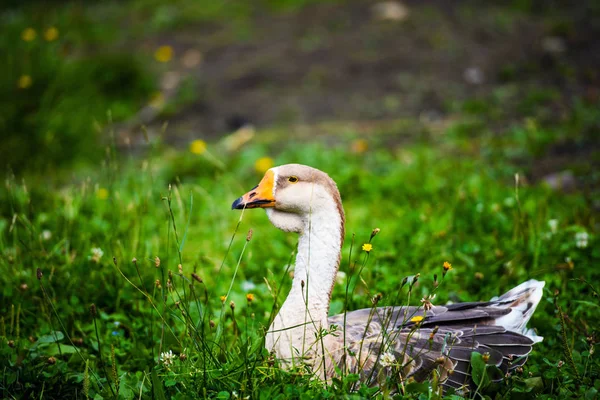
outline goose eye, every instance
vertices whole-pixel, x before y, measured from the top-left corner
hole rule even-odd
[[[294,176],[290,176],[288,179],[289,182],[291,183],[295,183],[299,181],[298,177]]]

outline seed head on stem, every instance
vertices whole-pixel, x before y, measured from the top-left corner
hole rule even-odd
[[[197,281],[199,283],[203,283],[203,281],[196,273],[192,273],[191,275],[193,279]]]
[[[373,229],[373,230],[371,234],[370,238],[369,242],[370,241],[380,232],[380,228],[377,228]]]

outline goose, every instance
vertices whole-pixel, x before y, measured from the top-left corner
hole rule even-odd
[[[507,374],[524,364],[534,344],[544,339],[525,327],[542,297],[544,282],[528,280],[498,297],[486,302],[472,302],[435,306],[430,303],[423,306],[374,307],[328,316],[332,292],[339,267],[345,230],[345,215],[337,185],[325,172],[301,164],[286,164],[269,169],[257,186],[233,202],[232,209],[238,210],[264,208],[271,224],[283,231],[299,233],[299,238],[292,284],[288,295],[275,316],[265,336],[265,346],[284,367],[308,366],[316,377],[328,382],[338,374],[357,373],[361,382],[370,385],[382,384],[386,378],[395,377],[402,382],[427,380],[435,369],[443,388],[467,391],[477,388],[470,374],[472,352],[480,353],[487,364],[496,366],[503,374],[492,375],[492,380],[500,380]]]

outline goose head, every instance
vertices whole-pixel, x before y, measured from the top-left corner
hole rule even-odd
[[[257,186],[233,202],[232,209],[241,209],[264,208],[272,224],[283,231],[303,233],[310,221],[314,221],[313,216],[321,216],[325,219],[329,212],[341,215],[342,221],[344,215],[339,192],[335,183],[327,174],[317,169],[308,166],[297,164],[287,164],[269,169]]]

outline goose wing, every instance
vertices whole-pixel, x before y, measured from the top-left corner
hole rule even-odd
[[[359,310],[330,317],[329,323],[337,326],[340,333],[338,340],[342,342],[340,348],[347,350],[338,352],[336,366],[345,371],[360,374],[362,382],[374,384],[393,374],[399,374],[401,379],[413,378],[418,381],[426,379],[434,369],[438,369],[441,380],[446,387],[473,387],[470,363],[472,351],[484,354],[488,365],[494,365],[505,373],[523,364],[531,351],[534,341],[525,335],[510,331],[495,323],[513,310],[501,301],[458,304],[434,307],[426,311],[419,307],[386,307]],[[499,381],[504,374],[492,377]]]

